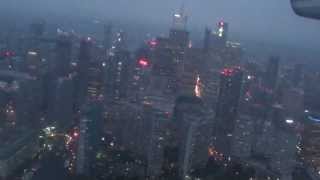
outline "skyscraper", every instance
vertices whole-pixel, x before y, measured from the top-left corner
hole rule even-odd
[[[54,71],[56,74],[56,76],[60,77],[67,76],[70,71],[70,64],[72,52],[72,43],[70,37],[69,37],[66,35],[59,35],[59,36],[56,42],[56,55],[54,63]]]
[[[238,106],[242,84],[242,76],[243,74],[240,68],[226,68],[221,71],[219,94],[216,111],[215,128],[214,127],[215,140],[214,144],[219,152],[229,155],[230,154],[232,138],[233,138],[233,133],[237,114]]]
[[[204,44],[204,50],[207,51],[210,49],[214,48],[214,49],[227,47],[226,46],[226,45],[228,38],[229,25],[227,22],[221,21],[217,23],[217,26],[215,30],[211,30],[208,28],[205,29]]]
[[[108,49],[110,49],[112,44],[112,31],[113,27],[111,23],[110,23],[104,26],[104,43],[103,43],[105,48]]]
[[[265,79],[264,77],[266,89],[267,88],[271,90],[275,90],[274,89],[276,86],[278,78],[279,68],[279,61],[280,61],[279,57],[270,57],[269,61],[268,59],[267,68],[265,74]]]
[[[130,57],[130,53],[128,51],[124,50],[117,50],[113,56],[110,56],[109,60],[106,63],[106,100],[110,102],[119,100],[124,97],[125,97],[127,93],[128,79],[128,70]]]
[[[106,63],[104,62],[97,61],[94,61],[90,62],[88,73],[88,84],[87,91],[88,99],[92,101],[99,100],[103,100],[105,87],[105,69]]]
[[[209,144],[210,128],[209,122],[206,115],[206,109],[202,100],[195,96],[181,96],[176,99],[174,111],[174,122],[176,129],[176,131],[172,133],[175,135],[176,147],[170,145],[170,148],[174,151],[171,153],[166,152],[168,156],[164,158],[166,160],[171,160],[173,164],[177,167],[179,176],[183,179],[187,179],[195,168],[204,166],[207,160],[208,156],[207,152]],[[178,157],[170,157],[170,153],[171,155],[175,155]],[[174,171],[172,171],[173,175],[175,175]],[[170,167],[165,169],[170,170]]]
[[[89,67],[91,59],[92,39],[89,37],[85,38],[80,42],[80,44],[79,57],[77,69],[76,86],[76,106],[78,107],[83,103],[85,102],[87,96],[87,92],[89,76]]]
[[[301,145],[299,149],[300,151],[300,155],[302,160],[308,169],[311,169],[314,174],[316,174],[320,172],[320,145],[319,141],[320,131],[320,122],[319,115],[310,113],[311,114],[307,114],[304,125],[305,127],[302,136],[302,141]]]

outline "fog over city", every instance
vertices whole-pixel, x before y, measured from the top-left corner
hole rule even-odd
[[[303,48],[308,48],[315,49],[320,46],[320,40],[318,36],[315,36],[320,28],[319,22],[312,20],[296,16],[292,11],[289,0],[225,0],[0,0],[0,10],[8,13],[14,16],[14,14],[23,15],[29,14],[35,17],[40,16],[48,17],[53,16],[95,17],[102,20],[107,19],[119,19],[131,22],[156,24],[159,25],[169,25],[171,22],[172,13],[178,9],[184,4],[190,19],[188,23],[190,29],[202,30],[204,26],[213,26],[216,21],[223,20],[230,22],[232,25],[231,34],[238,38],[267,42],[273,42]]]
[[[320,180],[320,30],[320,0],[0,0],[0,180]]]

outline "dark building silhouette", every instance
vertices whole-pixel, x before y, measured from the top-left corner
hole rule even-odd
[[[78,107],[83,103],[84,103],[87,97],[87,92],[89,77],[89,69],[91,58],[92,40],[90,37],[84,39],[80,42],[79,59],[77,67],[76,87],[76,106],[78,106]]]
[[[223,21],[219,21],[217,25],[216,30],[211,30],[208,28],[205,29],[204,42],[204,51],[206,52],[210,49],[218,49],[226,47],[227,42],[228,38],[229,24]]]
[[[214,132],[216,140],[215,145],[218,151],[225,154],[230,154],[232,137],[236,118],[237,114],[239,100],[242,83],[242,78],[243,74],[240,68],[227,68],[222,70],[220,80],[219,94],[218,99],[216,113],[215,125]]]
[[[104,26],[104,43],[103,43],[105,48],[108,49],[110,49],[112,44],[112,37],[113,33],[112,35],[113,25],[110,23]]]
[[[67,76],[70,71],[70,64],[72,53],[72,44],[71,40],[68,36],[62,35],[60,35],[57,40],[56,45],[56,55],[54,63],[54,72],[58,78],[59,77]]]
[[[267,67],[265,75],[265,86],[273,91],[276,86],[278,77],[279,69],[279,61],[280,61],[279,57],[270,57],[269,61],[268,59]]]
[[[301,85],[301,82],[303,78],[304,65],[302,64],[298,64],[294,65],[292,77],[292,80],[293,86],[297,87],[297,86]]]

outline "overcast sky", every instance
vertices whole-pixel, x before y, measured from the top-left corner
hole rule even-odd
[[[186,8],[189,15],[189,27],[201,28],[207,25],[214,25],[217,21],[222,19],[230,23],[230,31],[242,36],[265,41],[272,41],[283,42],[293,44],[303,44],[308,46],[320,47],[320,21],[311,20],[299,17],[294,14],[288,0],[185,0]],[[0,10],[5,11],[20,12],[24,13],[29,12],[40,15],[47,14],[75,15],[84,16],[96,16],[102,19],[117,18],[126,19],[139,22],[166,24],[170,24],[173,11],[177,10],[181,5],[183,0],[0,0]]]

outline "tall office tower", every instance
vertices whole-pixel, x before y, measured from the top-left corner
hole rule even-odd
[[[97,61],[94,61],[90,62],[88,73],[88,81],[87,94],[88,98],[90,101],[94,101],[99,100],[99,101],[104,99],[105,87],[105,71],[106,63],[104,62]]]
[[[218,101],[217,103],[215,124],[214,135],[215,133],[214,142],[215,148],[220,152],[227,155],[230,155],[232,141],[235,122],[237,114],[238,106],[242,84],[242,70],[238,68],[227,68],[222,70],[221,75]]]
[[[185,13],[183,8],[181,8],[180,12],[175,14],[174,13],[173,25],[171,29],[170,28],[169,38],[170,48],[173,54],[172,53],[175,62],[179,65],[180,64],[183,62],[185,51],[189,44],[189,33],[186,29],[187,21],[187,17]]]
[[[27,74],[13,71],[0,71],[0,115],[1,119],[0,126],[2,130],[0,133],[1,137],[0,141],[2,145],[0,148],[1,153],[0,162],[1,167],[0,174],[0,179],[13,179],[8,175],[12,175],[15,171],[18,168],[29,159],[39,150],[37,144],[37,134],[41,126],[39,120],[39,95],[41,91],[39,88],[39,82]]]
[[[28,43],[28,48],[32,50],[38,50],[39,48],[40,43],[40,39],[43,35],[45,30],[45,22],[42,20],[36,20],[35,22],[30,25],[30,32],[31,36]]]
[[[90,37],[86,37],[88,38],[83,39],[80,43],[79,57],[77,69],[76,86],[76,106],[78,107],[82,105],[85,101],[87,97],[87,92],[89,76],[89,67],[91,60],[91,51],[93,44],[92,45],[92,40]]]
[[[179,62],[175,61],[176,60],[174,54],[174,52],[169,48],[165,46],[164,47],[159,45],[154,51],[151,58],[152,60],[152,69],[151,84],[150,88],[151,88],[153,92],[151,93],[157,93],[158,95],[165,94],[173,94],[176,92],[177,88],[177,79],[178,71],[179,65],[178,67]]]
[[[36,128],[39,127],[39,113],[41,98],[41,86],[40,82],[29,75],[29,74],[12,71],[0,71],[0,79],[1,85],[0,90],[2,98],[1,99],[1,108],[0,112],[4,120],[3,124],[10,124],[13,126],[18,126],[22,125],[26,127],[32,127]]]
[[[210,48],[210,38],[211,40],[210,36],[211,38],[211,33],[212,33],[210,29],[207,27],[205,28],[204,43],[203,41],[204,45],[203,43],[203,48],[205,52],[209,52],[208,51]]]
[[[130,60],[130,54],[128,51],[124,50],[117,50],[114,55],[109,58],[106,64],[106,95],[106,101],[110,102],[117,101],[124,97],[126,97],[128,82],[128,71]]]
[[[185,30],[187,25],[188,17],[185,12],[185,11],[184,7],[181,7],[179,11],[173,15],[172,29],[179,30]]]
[[[302,64],[295,64],[293,70],[292,79],[292,83],[294,87],[298,87],[301,86],[302,81],[303,79],[304,69],[304,65]]]
[[[174,111],[174,119],[176,127],[176,139],[178,151],[177,165],[179,170],[178,174],[182,179],[186,179],[190,177],[195,168],[200,167],[204,167],[207,161],[208,157],[209,138],[211,134],[211,127],[207,118],[206,109],[201,99],[195,96],[179,96],[176,100]]]
[[[26,72],[33,76],[35,76],[39,75],[41,63],[41,58],[39,53],[35,51],[29,51],[28,53],[27,51],[26,59],[24,63],[25,67],[24,66]]]
[[[302,139],[301,144],[299,148],[300,152],[300,157],[305,166],[311,173],[312,174],[316,174],[318,179],[319,178],[320,166],[320,143],[319,139],[320,135],[320,118],[319,114],[313,113],[312,114],[311,112],[306,114],[304,125],[304,129],[302,135]]]
[[[138,53],[136,56],[136,62],[133,66],[131,73],[132,75],[130,79],[129,80],[129,87],[128,96],[130,99],[130,101],[137,102],[139,102],[143,100],[146,95],[146,90],[150,83],[151,66],[151,62],[150,55],[147,54],[149,53]]]
[[[32,36],[35,37],[39,37],[43,35],[45,31],[45,26],[46,24],[44,20],[36,20],[35,22],[30,25],[30,31]]]
[[[68,75],[70,72],[70,64],[72,53],[72,43],[70,37],[69,37],[65,35],[59,35],[59,36],[56,43],[56,56],[53,63],[54,69],[54,73],[55,73],[57,77],[63,77],[68,76]]]
[[[172,29],[170,31],[169,37],[171,41],[172,47],[179,48],[182,52],[179,53],[185,52],[183,50],[188,47],[189,43],[189,32],[185,31],[187,30],[182,30]]]
[[[156,179],[163,174],[163,165],[166,160],[165,155],[168,144],[175,142],[171,139],[171,135],[172,131],[170,131],[171,125],[170,117],[167,112],[162,109],[157,108],[159,107],[154,107],[150,106],[148,109],[143,112],[145,113],[144,118],[145,120],[152,119],[151,122],[146,121],[150,129],[148,137],[147,151],[146,156],[147,154],[147,165],[148,163],[147,172],[147,176],[151,179]],[[168,152],[175,155],[176,150],[172,152]],[[176,164],[171,164],[173,168]]]
[[[282,179],[291,179],[292,174],[293,170],[297,163],[296,160],[297,150],[297,146],[299,141],[298,134],[296,131],[297,127],[297,121],[286,116],[283,106],[279,104],[275,104],[270,110],[268,114],[267,121],[270,122],[271,131],[265,135],[270,144],[264,144],[265,148],[262,148],[266,153],[270,155],[270,168],[276,172],[278,172]],[[277,144],[277,146],[273,145]]]
[[[202,49],[196,48],[190,48],[188,49],[187,49],[183,63],[181,63],[182,69],[181,67],[182,70],[178,72],[178,94],[181,95],[189,95],[193,96],[202,97],[203,91],[202,75],[203,70],[204,58]]]
[[[304,111],[304,95],[302,90],[297,88],[288,88],[284,90],[282,99],[282,103],[284,107],[286,116],[289,118],[291,118],[296,121],[301,121],[299,120],[303,119]]]
[[[74,95],[75,91],[74,86],[74,80],[73,78],[65,77],[61,77],[57,79],[54,79],[51,85],[50,89],[50,93],[49,95],[50,99],[48,103],[48,115],[50,123],[53,123],[58,127],[62,129],[67,128],[72,124],[73,116]]]
[[[220,49],[226,47],[228,38],[229,24],[223,21],[219,21],[217,25],[217,29],[215,30],[210,30],[207,28],[205,29],[204,46],[204,50],[208,51],[210,49]]]
[[[223,43],[225,45],[228,39],[229,24],[223,21],[221,21],[218,23],[218,27],[217,34],[220,39],[218,39],[222,41],[220,42]]]
[[[271,89],[269,90],[274,90],[276,86],[278,78],[279,68],[279,61],[280,61],[279,57],[270,57],[270,59],[268,61],[266,70],[264,79],[266,88]]]
[[[99,147],[102,143],[101,144],[101,139],[103,136],[103,123],[102,108],[102,104],[98,103],[88,103],[83,106],[83,112],[80,119],[80,127],[79,140],[77,150],[76,173],[80,175],[87,175],[91,177],[95,176],[95,164],[98,152]]]
[[[127,49],[127,36],[126,32],[125,32],[122,30],[121,30],[117,32],[116,35],[116,36],[113,42],[112,47],[113,45],[112,49],[115,51],[118,51]]]
[[[112,37],[113,33],[112,35],[113,26],[110,22],[109,24],[104,25],[104,48],[108,50],[109,49],[111,48],[112,42]]]

